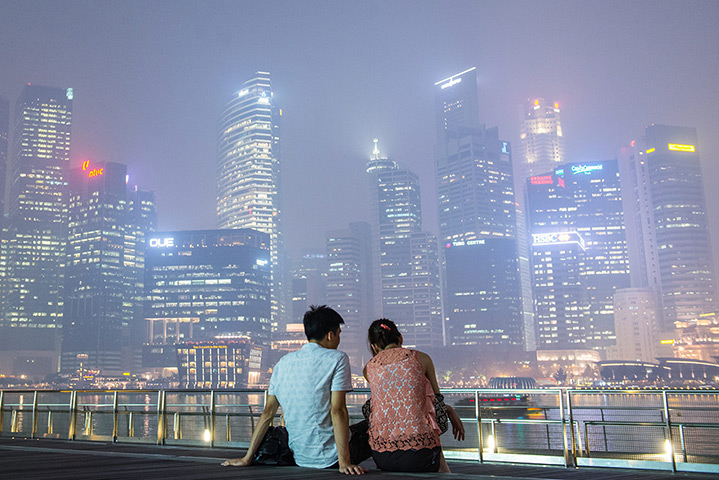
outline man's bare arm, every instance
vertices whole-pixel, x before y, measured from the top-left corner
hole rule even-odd
[[[246,454],[243,458],[229,459],[222,463],[223,466],[250,466],[253,458],[263,439],[273,419],[277,412],[279,404],[275,395],[268,395],[266,404],[252,435],[250,444]]]
[[[363,467],[352,464],[349,449],[349,416],[346,404],[346,392],[342,391],[331,391],[331,416],[339,463],[339,472],[347,474],[363,474],[367,472]]]

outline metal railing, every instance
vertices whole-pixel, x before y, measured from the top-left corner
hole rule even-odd
[[[466,440],[460,443],[447,434],[441,439],[447,458],[479,461],[552,464],[570,467],[594,466],[625,467],[719,473],[719,454],[715,447],[719,442],[719,390],[668,390],[648,389],[628,390],[556,389],[521,390],[475,389],[443,389],[446,404],[453,405],[465,424]],[[0,390],[0,436],[92,440],[165,444],[246,447],[266,399],[265,390]],[[369,389],[359,389],[347,395],[351,422],[361,419],[361,406],[369,396]],[[276,420],[282,422],[281,409]]]

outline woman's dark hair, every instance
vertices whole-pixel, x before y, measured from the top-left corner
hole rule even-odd
[[[329,331],[335,332],[344,321],[340,314],[331,308],[325,305],[317,306],[312,305],[303,318],[304,329],[307,339],[318,341],[322,340]]]
[[[381,349],[386,348],[389,344],[399,343],[401,335],[394,322],[387,319],[382,318],[374,321],[370,326],[368,332],[368,340],[371,345],[375,345]]]

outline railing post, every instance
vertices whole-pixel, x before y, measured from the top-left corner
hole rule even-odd
[[[491,426],[491,431],[492,442],[490,443],[491,453],[495,454],[498,453],[498,440],[496,430],[496,423],[498,423],[499,419],[492,418],[490,426]]]
[[[85,412],[85,420],[84,435],[87,436],[91,436],[92,434],[92,421],[93,413],[90,409]]]
[[[585,422],[584,426],[585,444],[585,453],[587,457],[591,457],[589,439],[588,426],[586,422]]]
[[[182,440],[181,419],[180,412],[175,412],[174,415],[173,419],[174,433],[174,439],[177,440]]]
[[[606,421],[605,419],[604,408],[600,406],[600,410],[601,420],[603,422],[602,426],[605,451],[607,453],[609,452],[608,445],[606,426],[604,423]]]
[[[0,390],[0,434],[1,436],[3,432],[4,418],[4,398],[5,392],[2,390]]]
[[[164,391],[159,389],[158,394],[157,427],[157,444],[161,446],[164,442],[164,430],[165,416],[164,395]]]
[[[479,400],[479,392],[475,389],[475,411],[477,423],[478,438],[478,442],[479,462],[483,464],[483,446],[482,425],[481,410]]]
[[[230,418],[231,418],[229,414],[227,414],[226,417],[226,441],[229,442],[231,441],[231,431]]]
[[[128,415],[128,437],[132,438],[133,436],[134,438],[134,422],[133,413],[131,410]]]
[[[683,462],[686,463],[688,462],[688,457],[686,447],[685,437],[684,430],[684,425],[680,423],[679,427],[680,439],[682,451],[682,454]]]
[[[33,398],[32,415],[31,438],[35,437],[37,429],[38,405],[38,399],[39,393],[36,389],[34,392]]]
[[[576,436],[574,428],[575,428],[574,424],[573,413],[571,398],[571,390],[567,388],[566,393],[567,409],[569,413],[569,428],[571,432],[571,444],[572,466],[576,465],[577,450],[576,445]]]
[[[118,409],[119,404],[118,401],[118,391],[115,391],[113,398],[113,431],[112,435],[113,439],[113,442],[117,442],[119,428],[118,419],[119,414]]]
[[[671,459],[672,471],[675,473],[677,470],[676,465],[676,461],[674,453],[673,438],[671,420],[669,407],[668,400],[668,394],[666,390],[662,390],[663,406],[664,415],[666,420],[665,437],[665,444],[668,440],[669,447],[671,450]]]
[[[48,412],[47,431],[48,435],[52,435],[54,431],[53,420],[53,412],[49,408]]]
[[[214,447],[215,437],[215,402],[216,398],[214,390],[211,390],[210,395],[210,447]]]
[[[563,397],[561,389],[558,392],[558,397],[562,431],[563,445],[565,464],[566,467],[569,468],[573,466],[571,456],[569,452],[568,438],[567,433],[567,423],[566,414],[564,406]]]
[[[10,428],[11,433],[17,433],[18,431],[18,419],[17,410],[13,409],[11,413],[11,430]]]
[[[70,422],[68,434],[68,440],[75,440],[77,428],[77,392],[73,390],[71,393],[69,410],[70,408]]]

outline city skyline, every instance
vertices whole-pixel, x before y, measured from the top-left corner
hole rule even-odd
[[[343,227],[349,221],[369,219],[363,202],[367,195],[362,173],[370,139],[380,136],[390,157],[403,158],[425,186],[423,198],[424,229],[437,234],[436,208],[432,177],[432,86],[437,81],[476,65],[479,79],[479,122],[499,126],[504,138],[519,146],[516,106],[528,98],[552,98],[561,105],[568,161],[593,161],[616,157],[619,147],[639,138],[644,127],[652,122],[696,127],[702,152],[719,150],[710,132],[717,123],[716,91],[709,87],[719,62],[709,54],[718,34],[709,27],[719,8],[712,2],[692,2],[682,8],[671,2],[608,3],[578,7],[562,1],[537,6],[527,2],[493,3],[456,2],[450,10],[427,2],[425,16],[408,10],[408,2],[371,3],[338,7],[324,1],[295,5],[269,3],[266,11],[248,9],[246,18],[275,18],[283,34],[265,44],[252,37],[256,30],[248,25],[248,33],[237,33],[223,17],[231,18],[239,8],[224,3],[194,19],[198,4],[186,3],[175,6],[160,2],[148,9],[138,3],[102,8],[83,8],[84,2],[67,2],[62,9],[48,3],[4,2],[0,37],[9,47],[0,52],[0,61],[6,73],[0,83],[0,94],[13,101],[26,82],[75,88],[71,167],[86,159],[127,163],[131,178],[157,193],[161,230],[212,228],[215,192],[213,178],[217,121],[223,104],[257,68],[270,71],[283,108],[283,167],[289,184],[285,193],[286,241],[295,258],[301,249],[321,247],[325,231]],[[512,23],[511,33],[552,18],[553,32],[529,47],[526,33],[513,40],[491,22],[505,18]],[[339,50],[355,44],[356,27],[340,31],[351,16],[378,34],[359,50]],[[719,192],[706,189],[710,222],[719,206]],[[50,18],[88,27],[59,32],[48,25]],[[124,26],[139,32],[126,51],[119,48]],[[315,33],[300,33],[314,12],[324,11]],[[719,174],[709,155],[703,155],[703,168],[708,179]],[[409,31],[410,23],[427,27],[427,39]],[[159,19],[170,11],[175,23],[159,28]],[[543,63],[539,59],[553,46],[560,53]],[[387,74],[401,57],[404,67],[401,74]],[[353,78],[358,68],[366,67],[361,86]],[[224,44],[254,47],[227,53]],[[156,36],[160,33],[178,43],[174,46]],[[397,34],[396,47],[384,47]],[[710,224],[713,239],[719,237],[716,226]],[[603,37],[600,23],[611,27]],[[337,38],[329,43],[322,32]],[[190,72],[178,76],[184,64]]]

